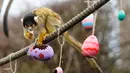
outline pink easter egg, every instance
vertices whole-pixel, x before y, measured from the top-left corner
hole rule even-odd
[[[83,43],[82,48],[82,52],[83,56],[90,57],[96,56],[98,54],[99,48],[99,44],[97,39],[96,36],[92,35],[91,35],[88,37],[87,38]]]
[[[55,73],[63,73],[63,69],[61,67],[57,67],[54,72]]]

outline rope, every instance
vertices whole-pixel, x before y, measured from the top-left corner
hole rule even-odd
[[[65,42],[64,37],[62,37],[62,44],[60,40],[60,35],[57,36],[59,37],[57,38],[58,42],[60,45],[60,57],[59,64],[59,68],[61,66],[62,56],[63,46]],[[58,35],[59,33],[59,32],[58,30]]]
[[[71,28],[78,23],[84,19],[84,18],[92,13],[101,7],[109,1],[111,0],[100,0],[98,1],[94,4],[91,6],[87,8],[82,12],[70,20],[66,23],[65,22],[65,26],[64,24],[59,30],[59,33],[60,35],[66,31]],[[32,44],[16,52],[12,54],[11,59],[12,60],[18,59],[19,58],[25,55],[26,55],[26,53],[29,47],[33,46],[34,44],[33,42]],[[57,30],[53,32],[46,37],[45,40],[44,44],[45,44],[51,41],[57,37],[59,35],[57,34],[58,30]],[[9,62],[9,55],[5,57],[1,59],[0,60],[0,66],[1,66]],[[102,73],[102,69],[101,71],[100,68],[97,64],[98,63],[93,62],[95,63],[93,63],[94,65],[90,65],[93,67],[94,66],[94,70],[95,69],[96,69],[100,72],[98,73]],[[93,61],[90,61],[91,64]]]

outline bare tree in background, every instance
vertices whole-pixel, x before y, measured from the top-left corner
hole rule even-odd
[[[103,69],[104,73],[122,73],[129,72],[129,49],[129,7],[130,7],[127,3],[126,4],[127,0],[124,5],[124,9],[126,10],[127,17],[122,23],[121,21],[120,32],[120,42],[121,52],[117,52],[120,53],[120,56],[116,57],[111,57],[109,56],[112,51],[113,48],[117,47],[117,46],[112,44],[113,47],[109,48],[109,41],[111,37],[109,34],[111,33],[114,28],[111,26],[110,25],[109,21],[111,21],[110,17],[113,17],[113,13],[109,3],[103,7],[98,10],[98,14],[97,18],[96,29],[95,35],[96,35],[100,43],[100,52],[97,57],[97,60],[96,60],[101,67]],[[10,32],[9,30],[10,36],[10,37],[8,40],[3,34],[2,27],[0,24],[0,56],[1,58],[26,46],[30,44],[31,42],[32,41],[27,41],[23,36],[22,23],[21,25],[20,19],[27,13],[36,8],[32,5],[30,5],[25,1],[26,8],[19,16],[15,17],[9,17],[9,26]],[[43,72],[48,73],[53,73],[54,69],[58,66],[59,58],[59,51],[60,47],[56,40],[53,40],[53,41],[49,43],[54,49],[55,53],[54,57],[50,60],[45,62],[42,62],[34,60],[31,59],[26,56],[23,57],[18,60],[18,68],[17,72],[22,73],[24,72],[29,73],[39,73]],[[91,68],[84,57],[78,52],[69,45],[70,44],[65,43],[63,50],[62,67],[65,71],[67,73],[87,73],[85,72],[91,73],[95,73]],[[70,0],[70,1],[62,3],[58,3],[49,5],[46,7],[48,7],[60,14],[64,21],[65,22],[66,22],[73,17],[83,10],[87,7],[86,2],[85,4],[83,0]],[[78,24],[71,29],[69,30],[71,35],[76,38],[76,39],[82,43],[90,34],[91,36],[91,29],[90,31],[86,31],[81,25],[81,22],[78,23],[80,24]],[[118,59],[120,59],[124,62],[122,64],[116,65]],[[81,36],[79,38],[79,34],[83,36]],[[122,66],[121,68],[117,68],[120,66]],[[110,24],[113,25],[114,25],[114,23]],[[40,5],[43,6],[45,5]],[[128,69],[128,70],[124,70],[127,69]],[[0,2],[1,4],[1,0]]]

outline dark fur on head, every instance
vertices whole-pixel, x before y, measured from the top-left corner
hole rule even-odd
[[[24,28],[25,26],[29,27],[27,26],[31,26],[35,25],[36,27],[36,23],[34,19],[34,18],[36,15],[32,13],[30,13],[26,14],[23,18],[23,24]]]

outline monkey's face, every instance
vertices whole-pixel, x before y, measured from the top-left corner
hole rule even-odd
[[[34,37],[34,31],[37,26],[37,24],[35,20],[34,19],[36,16],[34,14],[30,13],[26,15],[21,19],[21,21],[23,24],[24,29],[28,31],[24,32],[26,38],[29,39],[33,39]]]

